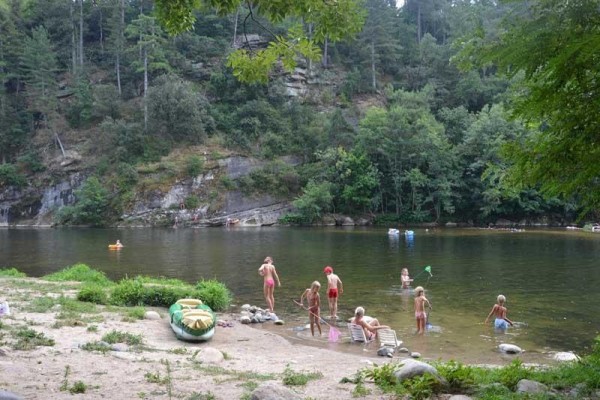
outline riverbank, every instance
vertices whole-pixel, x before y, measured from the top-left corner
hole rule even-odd
[[[405,392],[427,394],[436,387],[425,377],[416,383],[390,390],[386,382],[398,362],[406,358],[397,353],[394,358],[376,357],[376,348],[356,344],[353,352],[334,351],[324,346],[304,346],[281,334],[291,328],[288,324],[276,328],[272,323],[245,325],[239,323],[239,314],[221,313],[214,338],[207,343],[188,343],[177,340],[169,324],[167,309],[162,307],[114,307],[75,301],[80,286],[79,282],[51,282],[34,278],[0,278],[0,301],[9,303],[11,313],[0,318],[0,396],[5,389],[23,399],[72,399],[74,394],[84,393],[86,399],[262,399],[267,397],[252,397],[257,388],[267,386],[269,391],[277,390],[288,391],[282,398],[315,399],[337,398],[390,399],[403,398]],[[554,382],[564,392],[573,393],[570,382],[581,383],[575,394],[598,396],[597,388],[584,382],[597,382],[587,375],[594,369],[586,365],[570,364],[545,377],[519,364],[491,370],[451,364],[447,366],[438,365],[442,374],[450,383],[450,387],[434,393],[474,393],[473,382],[500,382],[491,391],[519,396],[515,393],[517,382],[525,378],[535,378]],[[431,398],[448,399],[451,394],[438,394]],[[358,372],[372,371],[361,379],[357,380]],[[111,343],[109,350],[98,344],[102,341]]]
[[[74,314],[58,301],[62,296],[75,297],[76,290],[62,284],[57,284],[32,278],[20,279],[0,278],[0,294],[10,305],[11,315],[0,318],[0,389],[8,390],[24,399],[73,399],[72,391],[85,389],[85,399],[133,399],[138,398],[233,399],[248,398],[250,391],[260,384],[270,383],[282,386],[285,376],[307,376],[316,378],[303,385],[289,387],[303,398],[323,399],[328,398],[351,399],[355,384],[339,383],[342,378],[353,378],[357,371],[381,360],[372,354],[361,356],[307,346],[295,345],[278,335],[268,331],[240,324],[236,314],[219,314],[219,319],[226,323],[217,326],[214,338],[207,343],[188,343],[177,340],[168,322],[168,311],[163,308],[145,308],[146,312],[155,310],[160,319],[133,319],[131,309],[106,306]],[[105,352],[83,350],[86,345],[100,341],[104,336],[115,332],[125,333],[141,338],[141,344],[113,346],[118,350]],[[18,340],[25,336],[37,336],[44,345],[28,347]],[[41,299],[57,299],[47,312],[35,312],[40,307]],[[362,398],[369,399],[381,399],[381,391],[371,384],[366,384],[372,393]]]

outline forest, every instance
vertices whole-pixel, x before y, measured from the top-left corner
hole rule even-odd
[[[53,167],[52,160],[75,151],[82,156],[86,179],[77,193],[77,203],[57,213],[58,223],[110,224],[127,210],[140,184],[140,172],[172,153],[194,148],[182,162],[187,175],[199,174],[206,165],[202,154],[218,155],[227,152],[268,161],[265,168],[237,180],[220,179],[219,190],[266,191],[291,201],[295,210],[281,220],[290,223],[313,223],[328,213],[374,216],[375,223],[463,222],[482,226],[501,219],[518,222],[564,224],[594,220],[600,209],[599,178],[597,49],[600,44],[599,2],[456,0],[377,0],[299,1],[296,10],[282,10],[266,1],[186,1],[146,0],[0,0],[0,189],[48,185],[66,173]],[[184,18],[174,12],[182,4],[200,5]],[[336,20],[314,5],[336,4]],[[293,156],[302,161],[297,166],[281,162],[282,156]],[[201,197],[188,199],[192,207],[205,200]],[[176,172],[167,166],[163,173],[171,179]]]

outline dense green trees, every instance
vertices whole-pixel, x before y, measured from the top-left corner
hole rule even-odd
[[[538,0],[529,3],[480,1],[408,0],[401,9],[388,0],[339,1],[254,2],[251,9],[240,1],[125,0],[0,0],[0,161],[2,165],[2,185],[23,185],[71,149],[83,153],[85,166],[96,167],[103,180],[89,181],[79,193],[79,205],[63,214],[65,222],[98,224],[120,213],[130,203],[138,181],[137,163],[158,160],[176,147],[194,145],[222,146],[241,154],[271,160],[265,168],[224,186],[253,194],[258,187],[280,198],[293,199],[301,221],[315,221],[327,212],[380,214],[387,221],[435,221],[460,220],[483,224],[501,218],[516,220],[545,216],[568,220],[581,203],[596,211],[598,175],[594,110],[596,74],[594,52],[597,36],[597,12],[580,2],[563,6],[555,0]],[[235,52],[251,33],[269,41],[266,49],[260,41],[245,53]],[[57,168],[47,168],[43,180],[64,179]],[[505,27],[497,24],[508,12],[519,17]],[[302,163],[295,167],[277,162],[281,155]],[[175,32],[191,26],[195,28],[173,37],[163,31]],[[300,65],[292,80],[285,68]],[[562,199],[540,196],[539,187],[551,196],[564,195]],[[310,60],[325,56],[324,67]]]

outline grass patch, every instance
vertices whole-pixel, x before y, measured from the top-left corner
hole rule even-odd
[[[86,343],[80,347],[82,349],[86,351],[97,351],[103,353],[105,353],[111,350],[110,346],[104,342],[93,341],[95,342],[90,342]]]
[[[205,393],[200,393],[194,392],[187,397],[186,396],[186,400],[215,400],[218,398],[211,392],[209,391]]]
[[[30,350],[35,348],[39,346],[54,346],[56,342],[52,339],[47,337],[42,333],[26,327],[21,327],[12,334],[18,340],[12,345],[13,349],[18,350]]]
[[[93,283],[104,285],[111,285],[112,283],[105,275],[103,272],[91,269],[88,265],[79,263],[43,277],[44,279],[50,281],[73,281]]]
[[[131,346],[141,345],[143,343],[143,339],[141,335],[136,335],[124,332],[113,330],[102,337],[103,341],[110,344],[121,343],[125,343]]]
[[[98,332],[98,326],[96,325],[89,325],[86,330],[91,333]]]
[[[39,297],[30,302],[27,308],[28,311],[40,313],[45,313],[56,307],[58,309],[62,312],[89,313],[98,313],[99,311],[95,304],[84,302],[82,302],[63,296],[57,298],[45,296],[46,297]]]
[[[299,372],[293,371],[289,365],[288,365],[284,371],[282,380],[284,385],[289,386],[302,386],[306,385],[310,381],[319,379],[323,377],[323,375],[320,371],[314,372]]]
[[[93,285],[88,285],[81,288],[77,295],[77,300],[96,304],[108,304],[108,296],[104,288],[96,284],[91,284]]]
[[[169,353],[180,355],[183,355],[188,353],[188,349],[184,347],[178,347],[180,348],[176,348],[168,350]]]
[[[212,366],[194,365],[194,369],[196,369],[202,372],[207,375],[214,376],[227,376],[231,378],[223,381],[233,380],[244,381],[248,381],[253,380],[262,381],[273,380],[277,379],[277,374],[263,374],[250,371],[244,371],[228,370],[221,367],[216,366]]]
[[[28,276],[25,273],[21,272],[14,268],[2,268],[4,269],[0,269],[0,277],[5,277],[24,278]]]

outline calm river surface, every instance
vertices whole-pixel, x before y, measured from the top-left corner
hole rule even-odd
[[[262,279],[256,272],[266,254],[272,256],[283,284],[275,292],[277,314],[288,322],[283,328],[264,323],[260,328],[277,330],[292,340],[350,351],[363,351],[362,346],[327,343],[327,328],[323,338],[310,338],[305,331],[294,329],[306,324],[306,315],[290,300],[297,297],[316,279],[325,285],[324,265],[332,265],[344,283],[344,293],[340,299],[340,315],[345,319],[351,317],[355,306],[364,305],[368,314],[393,327],[408,348],[430,358],[454,359],[466,362],[503,363],[510,359],[495,350],[497,343],[513,343],[525,349],[523,361],[542,362],[549,360],[553,351],[588,352],[600,328],[600,235],[562,230],[529,230],[522,232],[474,229],[415,230],[414,241],[407,241],[404,236],[390,237],[385,229],[367,228],[291,228],[285,227],[251,228],[234,227],[195,229],[0,229],[0,268],[14,267],[32,276],[42,276],[81,261],[117,280],[125,276],[143,275],[179,278],[192,283],[203,278],[215,278],[225,283],[234,293],[234,304],[248,303],[263,306]],[[433,307],[429,322],[435,327],[423,337],[415,337],[412,293],[400,289],[400,271],[406,265],[416,284],[424,286]],[[482,325],[498,294],[507,296],[508,317],[520,323],[505,334],[495,333],[490,325]],[[107,244],[119,239],[127,246],[120,251],[108,251]],[[322,314],[328,313],[325,290],[321,289]],[[433,277],[421,272],[430,265]],[[341,330],[347,334],[344,324],[340,323]]]

